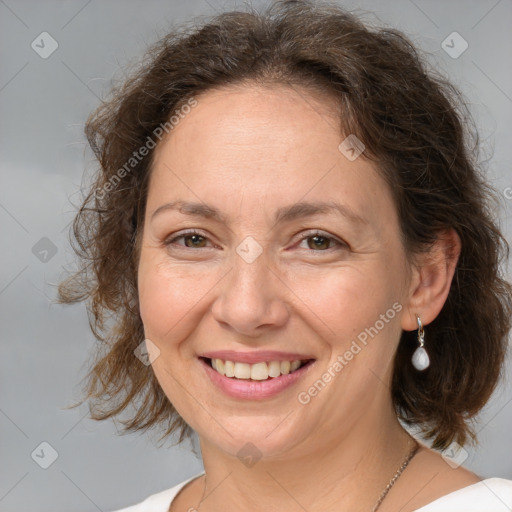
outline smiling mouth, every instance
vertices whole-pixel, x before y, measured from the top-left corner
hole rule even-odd
[[[261,381],[268,380],[292,373],[303,367],[312,363],[314,359],[286,361],[276,361],[260,362],[252,364],[219,359],[215,359],[200,357],[200,359],[221,375],[237,380],[244,380]]]

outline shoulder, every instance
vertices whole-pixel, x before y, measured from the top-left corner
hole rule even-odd
[[[440,498],[417,510],[417,512],[439,512],[449,510],[453,512],[506,512],[512,510],[512,480],[497,478],[489,478],[459,489]]]
[[[124,508],[109,512],[168,512],[171,503],[179,492],[187,483],[204,474],[204,472],[199,473],[170,488],[151,495],[146,498],[141,502]]]
[[[484,479],[460,465],[456,465],[442,457],[439,453],[423,445],[420,450],[390,493],[388,505],[389,509],[384,506],[383,511],[402,509],[405,512],[456,512],[460,511],[469,512],[509,512],[512,508],[512,481],[501,478],[492,478]]]

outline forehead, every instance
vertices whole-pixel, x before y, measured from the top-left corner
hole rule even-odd
[[[195,97],[197,105],[186,114],[157,147],[156,152],[157,156],[165,147],[181,148],[183,152],[201,145],[201,157],[210,152],[220,158],[222,152],[228,156],[227,151],[235,152],[237,148],[241,151],[255,153],[261,158],[265,152],[282,151],[292,151],[302,153],[312,144],[328,147],[332,143],[336,143],[341,136],[339,107],[333,99],[323,98],[317,93],[294,86],[274,85],[264,86],[252,85],[245,87],[237,85],[207,91]],[[188,158],[193,158],[195,154],[189,154]]]
[[[372,163],[362,157],[351,161],[339,150],[339,145],[346,137],[341,128],[342,115],[334,99],[298,87],[278,86],[250,86],[245,88],[231,87],[209,91],[196,97],[197,105],[186,114],[156,148],[150,187],[149,204],[169,200],[193,199],[210,203],[213,197],[221,208],[228,209],[235,198],[243,198],[245,204],[274,206],[303,199],[344,202],[355,210],[367,210],[369,200],[379,217],[379,207],[389,208],[389,190]]]

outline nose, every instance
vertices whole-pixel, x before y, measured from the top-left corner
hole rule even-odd
[[[269,267],[268,263],[263,255],[262,255],[250,264],[235,254],[233,268],[219,284],[221,287],[219,293],[212,307],[212,313],[215,319],[223,326],[248,337],[256,337],[269,330],[284,326],[288,322],[289,312],[285,298],[288,290],[284,283],[278,277],[276,271]]]

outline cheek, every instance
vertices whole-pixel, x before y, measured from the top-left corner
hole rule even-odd
[[[330,356],[324,370],[331,370],[337,377],[332,388],[343,394],[345,389],[351,389],[361,401],[372,381],[367,379],[369,374],[380,375],[383,381],[393,358],[395,348],[401,332],[400,319],[401,303],[403,299],[403,264],[398,253],[384,254],[328,271],[296,276],[295,284],[290,286],[303,303],[300,307],[303,314],[307,315],[309,327],[320,336]],[[343,357],[340,363],[339,356]]]
[[[184,271],[177,268],[173,269],[167,266],[165,261],[160,261],[157,257],[141,257],[139,268],[139,277],[138,281],[140,312],[146,334],[149,338],[153,337],[157,340],[167,340],[185,328],[188,323],[197,315],[201,308],[201,298],[205,296],[205,289],[208,285],[208,281],[192,271]]]
[[[327,272],[304,273],[300,276],[290,277],[290,287],[296,296],[303,304],[302,309],[309,309],[314,316],[321,332],[330,337],[334,337],[341,341],[355,335],[370,324],[372,324],[397,300],[396,295],[389,286],[390,284],[373,265],[357,266],[353,265],[337,269],[331,269]]]

